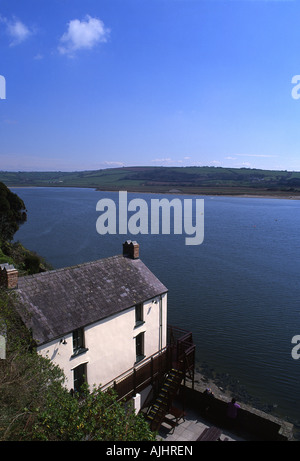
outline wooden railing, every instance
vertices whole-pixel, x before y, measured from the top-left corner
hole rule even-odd
[[[193,341],[192,332],[188,332],[185,330],[172,326],[168,326],[168,343],[173,349],[173,356],[177,362],[177,366],[184,372],[184,376],[190,378],[194,383],[194,376],[195,354],[195,345]]]
[[[192,333],[182,329],[173,327],[168,327],[168,344],[167,346],[120,375],[110,382],[101,387],[103,391],[112,388],[117,392],[118,399],[129,399],[149,385],[152,385],[162,379],[167,372],[176,364],[177,368],[184,372],[184,376],[194,380],[195,348],[192,338]]]
[[[171,359],[169,346],[161,350],[149,357],[139,365],[128,370],[117,377],[112,381],[103,386],[101,390],[106,390],[109,388],[113,388],[116,392],[118,396],[118,399],[128,399],[149,385],[152,384],[169,370],[171,365]]]

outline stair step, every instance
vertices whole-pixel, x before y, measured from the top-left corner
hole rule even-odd
[[[155,401],[149,411],[147,416],[151,424],[151,430],[157,430],[160,426],[163,420],[166,416],[169,410],[170,402],[173,396],[174,396],[180,385],[182,380],[183,374],[180,370],[173,368],[168,374],[165,378],[164,382]]]
[[[177,386],[173,384],[165,383],[163,389],[164,390],[166,390],[167,387],[167,390],[177,389],[178,386]]]
[[[169,395],[169,391],[166,392],[162,394],[159,394],[157,398],[161,399],[162,400],[168,400]]]
[[[177,381],[178,380],[177,377],[170,376],[166,378],[166,381],[171,382]]]
[[[166,412],[156,412],[154,413],[148,414],[147,417],[152,420],[157,420],[159,418],[164,417],[165,413]]]
[[[169,399],[169,393],[164,395],[159,394],[157,398],[158,401],[162,401],[167,402]]]
[[[159,402],[161,401],[158,402],[159,404],[160,409],[162,407],[167,408],[168,406],[168,402]]]
[[[168,411],[168,409],[167,408],[163,409],[161,407],[159,410],[155,410],[153,411],[151,410],[148,414],[149,417],[153,419],[155,419],[159,417],[164,416]]]
[[[179,384],[172,381],[170,382],[166,381],[163,386],[163,388],[170,387],[178,387]]]
[[[174,368],[172,368],[170,373],[180,374],[184,373],[182,371]]]
[[[162,409],[162,406],[166,407],[165,406],[167,405],[163,405],[159,404],[161,405],[153,405],[154,408],[156,412]]]
[[[149,415],[153,416],[153,417],[157,414],[157,410],[152,408],[149,413]]]
[[[178,386],[179,384],[179,383],[172,380],[166,380],[165,385],[168,386],[175,387],[173,386]]]

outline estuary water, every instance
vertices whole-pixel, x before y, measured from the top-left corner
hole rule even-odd
[[[72,188],[12,188],[24,201],[28,211],[28,220],[15,235],[15,239],[42,256],[56,269],[122,253],[122,242],[128,239],[137,240],[140,245],[140,258],[168,288],[168,323],[192,331],[197,350],[197,366],[224,385],[230,385],[238,397],[244,397],[249,403],[300,425],[300,360],[292,358],[292,338],[300,333],[300,201],[283,199],[194,196],[138,194],[128,193],[128,202],[134,198],[142,198],[150,204],[152,198],[204,199],[204,242],[197,246],[185,246],[185,235],[145,235],[99,235],[96,230],[96,221],[100,214],[96,209],[97,201],[103,198],[112,198],[118,205],[118,193]]]

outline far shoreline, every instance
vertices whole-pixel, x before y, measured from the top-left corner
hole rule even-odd
[[[254,198],[267,199],[300,200],[300,195],[269,194],[254,194],[248,193],[244,194],[226,193],[223,194],[219,192],[206,193],[198,191],[192,192],[183,191],[179,190],[151,191],[139,190],[127,190],[121,187],[120,190],[105,188],[99,188],[95,186],[89,186],[61,185],[57,186],[41,185],[10,185],[6,187],[15,189],[44,188],[55,189],[60,188],[71,189],[69,188],[82,189],[92,189],[98,192],[116,192],[125,191],[128,193],[139,193],[143,194],[166,195],[171,195],[178,196],[176,195],[189,196],[216,197],[241,198]]]

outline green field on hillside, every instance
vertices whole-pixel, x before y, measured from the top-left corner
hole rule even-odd
[[[243,168],[199,167],[124,167],[91,171],[65,172],[0,172],[0,181],[10,187],[38,186],[55,187],[82,187],[95,188],[101,190],[121,190],[147,192],[200,194],[241,195],[247,194],[256,195],[278,195],[289,196],[300,195],[300,172],[266,170]]]

